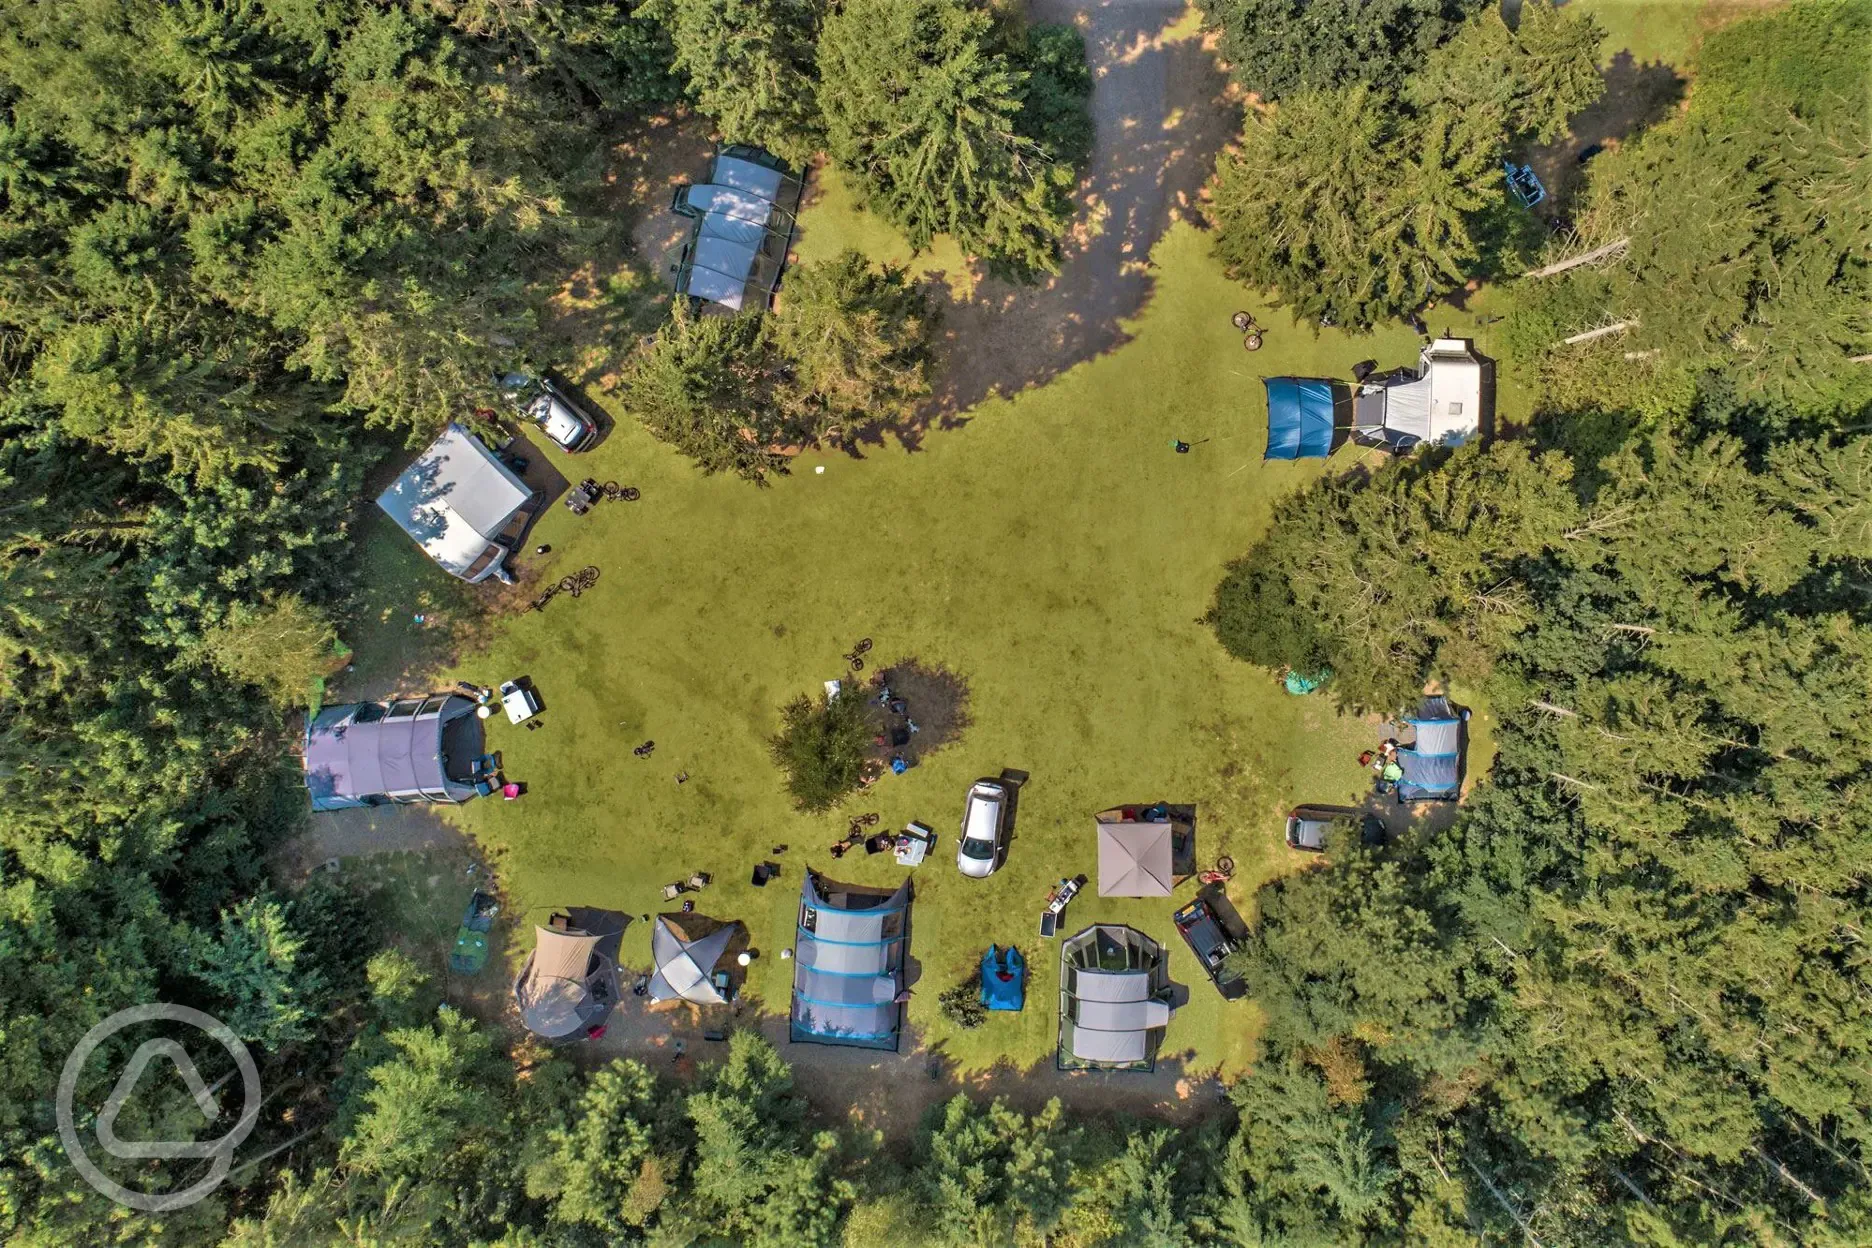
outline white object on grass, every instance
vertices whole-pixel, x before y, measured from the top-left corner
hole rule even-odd
[[[815,475],[823,475],[826,470],[824,465],[815,466]]]

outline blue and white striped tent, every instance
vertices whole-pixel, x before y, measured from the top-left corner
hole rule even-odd
[[[1452,800],[1460,796],[1462,772],[1463,717],[1453,710],[1446,698],[1435,697],[1424,700],[1416,716],[1404,720],[1415,729],[1415,739],[1410,747],[1398,749],[1398,761],[1404,773],[1397,786],[1399,801]]]
[[[791,1041],[897,1050],[902,1021],[911,893],[908,879],[892,894],[831,884],[809,870],[803,886],[794,950],[795,969],[789,1035]]]

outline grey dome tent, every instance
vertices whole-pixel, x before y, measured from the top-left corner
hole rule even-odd
[[[795,969],[789,1035],[791,1041],[897,1050],[901,1027],[912,890],[907,880],[892,893],[831,884],[809,870],[803,886],[794,951]]]
[[[654,971],[647,987],[648,998],[656,1002],[680,999],[700,1004],[726,1004],[726,999],[712,981],[716,966],[741,928],[738,923],[725,924],[694,941],[689,939],[666,914],[656,918],[651,938]]]
[[[1175,877],[1173,867],[1173,830],[1170,822],[1100,822],[1098,826],[1098,896],[1153,897],[1171,895]]]
[[[1096,925],[1083,930],[1062,943],[1060,969],[1060,1024],[1056,1063],[1059,1069],[1153,1070],[1162,1035],[1170,1019],[1168,967],[1161,944],[1127,926]]]
[[[759,148],[733,145],[716,153],[707,183],[677,187],[671,209],[696,220],[677,267],[676,289],[681,293],[737,311],[751,307],[766,308],[778,286],[790,244],[804,183],[781,161]]]
[[[340,810],[390,802],[403,803],[430,802],[461,803],[475,796],[473,769],[485,739],[474,701],[457,694],[438,694],[423,698],[391,702],[350,704],[325,708],[308,721],[303,748],[306,784],[314,811]]]
[[[524,1025],[532,1032],[548,1039],[561,1039],[588,1033],[603,1023],[619,997],[619,982],[615,963],[598,949],[604,937],[576,928],[536,927],[536,945],[514,982],[514,994]]]

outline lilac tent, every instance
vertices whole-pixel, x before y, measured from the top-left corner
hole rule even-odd
[[[436,694],[425,698],[327,707],[308,721],[304,743],[305,781],[315,812],[382,804],[427,802],[460,803],[474,797],[473,768],[485,741],[474,701],[457,694]]]

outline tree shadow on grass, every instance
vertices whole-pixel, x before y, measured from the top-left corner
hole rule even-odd
[[[1564,220],[1584,182],[1585,161],[1601,149],[1616,146],[1664,120],[1679,102],[1685,84],[1674,68],[1661,62],[1639,64],[1629,51],[1620,51],[1600,70],[1606,86],[1600,99],[1571,118],[1567,133],[1553,143],[1528,147],[1520,157],[1535,170],[1548,192],[1548,199],[1534,211],[1550,222]]]
[[[1085,38],[1094,87],[1090,106],[1096,129],[1093,156],[1074,194],[1078,207],[1059,272],[1031,286],[990,276],[971,281],[964,275],[934,275],[929,284],[940,308],[932,393],[914,417],[905,422],[871,424],[846,431],[842,446],[853,457],[891,441],[914,452],[930,430],[960,428],[969,410],[991,396],[1007,396],[1042,385],[1080,363],[1119,348],[1131,337],[1124,324],[1143,310],[1155,288],[1148,257],[1171,223],[1196,216],[1198,195],[1239,121],[1238,109],[1223,98],[1228,82],[1202,39],[1175,31],[1185,7],[1176,0],[1081,5],[1061,0],[1037,0],[1031,7],[1034,20],[1076,25]]]

